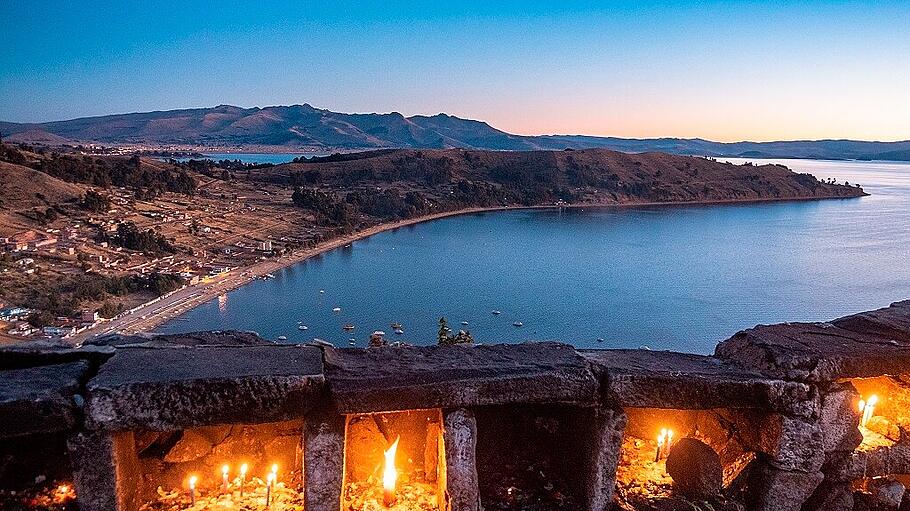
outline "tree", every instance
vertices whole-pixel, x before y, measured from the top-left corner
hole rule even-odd
[[[447,324],[447,321],[445,317],[441,317],[439,321],[438,342],[439,345],[448,345],[449,343],[450,329]]]
[[[440,328],[438,334],[438,345],[445,346],[460,345],[458,344],[468,345],[472,345],[476,342],[468,330],[461,330],[454,335],[450,334],[451,330],[448,326],[446,318],[442,317],[439,321]]]
[[[111,203],[109,198],[93,190],[90,190],[86,192],[80,205],[81,208],[88,211],[97,212],[105,212],[109,210]]]

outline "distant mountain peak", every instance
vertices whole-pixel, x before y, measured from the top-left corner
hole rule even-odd
[[[432,115],[405,116],[397,111],[386,113],[340,113],[303,103],[248,108],[224,104],[215,107],[118,114],[43,123],[18,123],[0,122],[0,130],[8,141],[45,144],[84,143],[208,146],[254,147],[260,150],[354,150],[384,148],[452,148],[510,150],[549,150],[603,148],[632,153],[653,152],[709,156],[734,156],[781,158],[881,159],[910,160],[910,142],[874,142],[839,140],[719,143],[699,138],[678,138],[630,139],[584,135],[519,136],[499,130],[482,121],[462,118],[443,112]]]

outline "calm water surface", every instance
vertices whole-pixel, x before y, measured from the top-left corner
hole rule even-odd
[[[480,343],[556,339],[582,347],[641,347],[705,353],[738,330],[760,323],[824,319],[883,306],[910,295],[910,164],[782,160],[794,170],[861,184],[871,196],[859,199],[718,206],[676,206],[495,212],[444,219],[380,234],[288,268],[269,281],[257,281],[199,307],[158,329],[169,333],[208,329],[249,329],[271,339],[283,334],[291,341],[307,341],[317,337],[345,346],[351,336],[362,346],[371,331],[381,328],[392,337],[420,344],[435,343],[438,317],[446,316],[454,329],[464,321]],[[389,325],[397,321],[404,325],[405,335],[394,336]],[[352,336],[340,329],[347,322],[357,327]],[[298,321],[310,327],[306,332],[297,329]]]

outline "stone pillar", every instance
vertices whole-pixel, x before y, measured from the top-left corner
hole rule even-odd
[[[309,511],[339,511],[341,504],[341,496],[344,478],[344,446],[346,423],[345,416],[330,411],[322,413],[318,413],[306,419],[304,434],[304,484],[305,508]]]
[[[611,507],[616,485],[616,473],[621,453],[622,440],[627,420],[625,413],[608,409],[597,408],[586,411],[587,423],[584,441],[589,443],[590,449],[587,453],[587,463],[581,475],[586,479],[584,488],[585,510],[590,511],[605,511]]]
[[[142,477],[133,432],[105,432],[87,431],[78,433],[71,437],[68,443],[68,447],[73,467],[74,484],[80,511],[136,511],[140,505],[140,484]]]
[[[445,410],[443,414],[444,444],[446,467],[446,481],[448,501],[448,510],[453,511],[480,511],[479,483],[476,462],[477,424],[473,412],[466,409],[460,409]]]

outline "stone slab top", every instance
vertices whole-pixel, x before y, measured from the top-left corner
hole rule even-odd
[[[539,343],[468,346],[360,349],[352,348],[327,348],[325,353],[327,381],[332,398],[341,413],[363,413],[423,408],[452,407],[526,403],[561,403],[593,405],[597,402],[598,384],[586,361],[569,345],[550,342]]]
[[[756,408],[791,413],[799,413],[794,408],[811,399],[809,385],[772,379],[757,370],[709,356],[637,349],[616,349],[612,350],[581,350],[580,354],[591,363],[601,380],[606,399],[624,407],[638,407],[684,409],[735,408]]]
[[[903,301],[879,310],[851,315],[825,323],[787,323],[772,325],[762,325],[740,332],[718,345],[715,352],[717,356],[754,367],[774,377],[813,382],[825,382],[848,378],[859,378],[910,373],[910,301]]]
[[[78,408],[76,400],[82,380],[86,375],[90,365],[84,360],[69,363],[3,371],[0,371],[0,428],[0,437],[9,437],[41,433],[51,433],[71,429],[76,425]]]
[[[89,427],[112,430],[137,429],[165,430],[196,426],[235,423],[258,423],[302,417],[313,406],[317,404],[324,390],[322,351],[315,346],[253,346],[174,348],[120,348],[88,384],[87,419]]]

